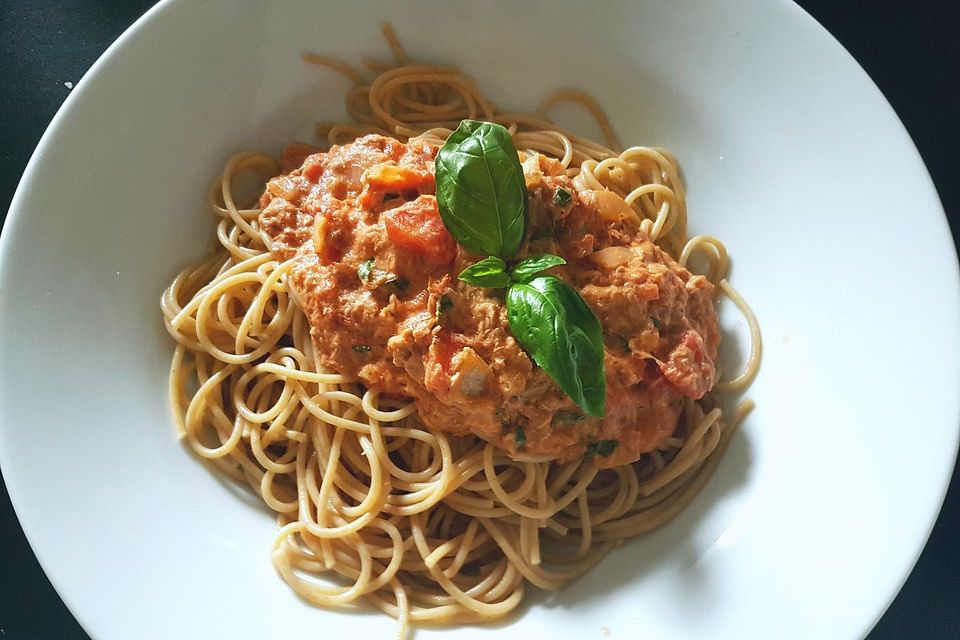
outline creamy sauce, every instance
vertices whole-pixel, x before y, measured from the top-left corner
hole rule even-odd
[[[270,181],[261,200],[260,228],[274,256],[281,260],[294,259],[289,281],[310,323],[314,342],[325,367],[355,377],[377,392],[415,398],[421,420],[428,429],[463,436],[475,434],[515,455],[519,453],[567,461],[583,456],[589,441],[618,440],[613,455],[597,457],[603,468],[627,463],[658,447],[676,429],[684,397],[699,399],[713,386],[719,335],[710,282],[680,266],[628,221],[605,221],[608,193],[576,190],[557,161],[538,155],[525,157],[523,167],[529,195],[530,227],[517,259],[537,253],[554,253],[569,263],[550,270],[577,289],[597,316],[604,331],[607,392],[604,418],[588,418],[528,356],[510,334],[502,290],[482,289],[457,281],[458,273],[484,256],[470,255],[454,241],[441,222],[434,194],[433,163],[438,148],[421,142],[404,143],[372,134],[349,144],[304,157],[305,149],[295,148],[284,156],[290,166],[302,159],[301,166]],[[572,195],[562,207],[554,203],[559,188]],[[527,440],[519,450],[515,438],[519,427]]]

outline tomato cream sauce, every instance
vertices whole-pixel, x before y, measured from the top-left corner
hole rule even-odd
[[[613,194],[576,189],[557,161],[537,154],[522,157],[530,216],[528,232],[516,259],[540,253],[558,254],[568,262],[549,271],[580,292],[603,326],[607,394],[604,418],[588,417],[526,353],[509,332],[503,290],[483,289],[458,281],[457,274],[480,259],[457,244],[442,223],[435,196],[434,167],[437,146],[414,140],[407,144],[376,134],[308,156],[302,147],[292,147],[284,157],[286,172],[270,181],[261,199],[260,229],[275,258],[291,262],[288,282],[309,321],[321,363],[383,394],[413,398],[425,428],[457,436],[478,436],[513,455],[538,456],[565,462],[582,456],[591,442],[617,440],[613,454],[596,457],[602,468],[627,463],[656,448],[677,429],[684,398],[700,399],[714,384],[719,336],[711,283],[689,272],[654,244],[633,222],[605,220],[602,200]],[[562,207],[554,202],[560,188],[572,196]],[[526,441],[518,448],[518,429]]]

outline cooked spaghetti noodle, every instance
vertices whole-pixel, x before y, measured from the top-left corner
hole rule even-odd
[[[401,637],[409,623],[463,623],[500,619],[519,605],[527,585],[553,590],[589,570],[618,542],[662,526],[684,508],[710,478],[737,425],[753,405],[745,401],[729,416],[723,412],[717,390],[740,392],[750,384],[759,366],[761,346],[757,322],[743,298],[724,280],[729,260],[722,242],[710,236],[686,237],[686,205],[675,159],[664,149],[632,147],[622,151],[602,111],[585,93],[564,91],[546,98],[543,110],[564,99],[582,104],[596,119],[607,141],[600,144],[560,128],[544,114],[501,112],[455,68],[404,65],[406,57],[391,30],[386,32],[399,66],[367,62],[378,73],[371,83],[346,63],[311,55],[306,60],[339,71],[357,83],[346,99],[354,123],[318,124],[318,133],[336,145],[373,131],[405,140],[417,136],[441,143],[463,118],[488,120],[508,127],[519,151],[556,157],[579,189],[610,189],[628,204],[642,231],[683,265],[696,253],[709,264],[707,277],[744,312],[753,344],[743,371],[698,401],[686,400],[676,432],[635,463],[600,471],[590,457],[570,463],[515,459],[478,438],[456,438],[424,429],[412,401],[366,390],[357,381],[320,367],[306,318],[293,299],[286,280],[290,262],[278,262],[267,249],[257,225],[259,210],[241,199],[235,184],[242,173],[268,178],[279,173],[279,164],[262,154],[242,154],[231,159],[209,194],[209,207],[218,220],[216,252],[180,273],[162,296],[165,324],[177,343],[170,374],[170,399],[178,434],[196,454],[254,490],[277,515],[281,526],[271,554],[276,569],[300,596],[323,607],[348,607],[363,599],[397,619]]]

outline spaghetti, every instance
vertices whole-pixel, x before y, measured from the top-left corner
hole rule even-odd
[[[482,622],[504,617],[520,603],[527,584],[553,590],[589,570],[618,542],[660,527],[682,510],[710,478],[737,425],[753,405],[744,401],[730,417],[722,411],[718,390],[740,392],[750,384],[759,366],[762,344],[756,319],[745,301],[724,279],[729,261],[723,243],[710,236],[686,237],[686,205],[675,159],[662,148],[632,147],[622,151],[601,109],[585,93],[566,91],[551,95],[537,114],[501,112],[455,68],[405,65],[406,56],[390,29],[384,29],[399,66],[367,61],[377,76],[368,84],[360,72],[340,61],[311,55],[305,59],[341,72],[356,83],[346,100],[353,123],[320,124],[316,131],[331,144],[341,144],[373,131],[403,140],[417,136],[441,144],[463,118],[487,120],[508,126],[518,150],[556,157],[579,189],[607,189],[624,198],[645,234],[684,265],[696,254],[708,263],[707,277],[744,312],[753,343],[744,371],[697,401],[686,400],[677,431],[660,446],[634,463],[601,471],[589,457],[570,463],[516,460],[478,438],[455,438],[423,429],[412,401],[379,394],[319,365],[306,319],[287,289],[288,262],[277,262],[266,248],[257,225],[259,210],[241,198],[237,182],[246,173],[265,179],[279,173],[279,164],[265,155],[244,153],[231,159],[209,193],[208,205],[217,219],[217,251],[181,272],[162,296],[166,327],[177,343],[170,372],[170,399],[178,435],[197,454],[237,481],[247,483],[278,516],[280,525],[271,556],[276,569],[299,595],[323,607],[351,607],[362,598],[398,620],[400,637],[410,623]],[[607,142],[598,143],[559,128],[544,112],[560,100],[581,103],[597,120]]]

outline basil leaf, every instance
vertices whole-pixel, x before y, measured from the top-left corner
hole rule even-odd
[[[443,223],[457,241],[469,251],[478,255],[491,255],[507,258],[516,253],[523,239],[527,222],[527,202],[525,182],[518,155],[508,130],[499,124],[464,119],[439,151],[435,161],[436,195]]]
[[[566,206],[571,201],[572,197],[571,193],[562,187],[559,187],[556,192],[553,199],[553,203],[557,206],[562,208]]]
[[[511,281],[510,275],[506,271],[505,262],[500,258],[491,256],[480,261],[463,270],[459,276],[459,280],[478,287],[497,288],[502,288],[510,285]]]
[[[589,415],[599,417],[604,415],[605,392],[604,355],[600,323],[584,300],[574,289],[558,278],[550,276],[539,276],[527,283],[515,283],[508,289],[506,299],[509,325],[513,335],[530,354],[533,360]]]
[[[554,266],[566,264],[565,260],[558,256],[550,254],[542,254],[533,256],[520,261],[514,268],[511,273],[511,277],[514,282],[522,283],[528,281],[538,273]]]

